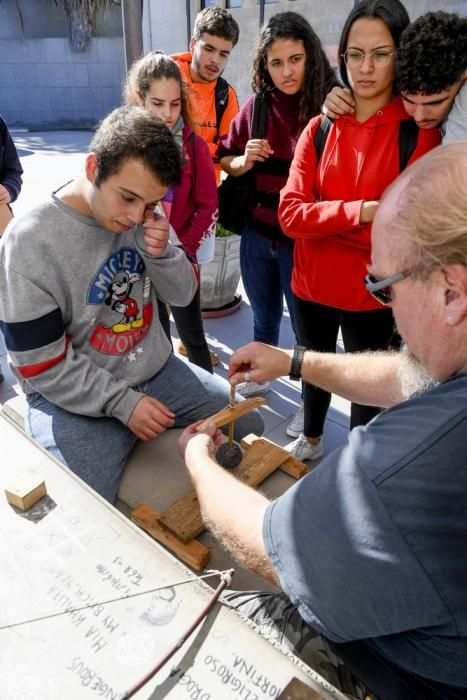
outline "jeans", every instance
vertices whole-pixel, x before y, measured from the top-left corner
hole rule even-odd
[[[276,346],[279,342],[280,325],[283,315],[283,296],[285,296],[294,333],[297,338],[291,284],[294,242],[288,239],[283,242],[269,241],[247,226],[242,233],[240,248],[240,263],[243,283],[252,308],[254,320],[254,340]]]
[[[116,418],[84,416],[69,412],[50,402],[39,393],[27,395],[29,407],[26,423],[26,429],[29,435],[69,468],[108,501],[115,502],[122,473],[131,450],[137,441],[137,437]],[[164,367],[154,376],[135,388],[143,394],[156,398],[175,412],[175,428],[185,427],[198,420],[207,418],[228,405],[229,401],[230,386],[226,381],[180,359],[171,354]],[[264,429],[263,419],[256,410],[236,419],[234,426],[234,438],[238,441],[251,432],[261,436]]]

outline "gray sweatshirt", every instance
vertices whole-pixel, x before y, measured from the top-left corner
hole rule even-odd
[[[178,306],[189,304],[196,290],[197,283],[193,269],[182,250],[168,243],[162,257],[154,257],[146,253],[142,225],[119,235],[102,228],[94,219],[79,214],[53,195],[48,201],[17,221],[0,243],[0,325],[12,364],[24,391],[28,393],[38,392],[55,404],[71,412],[94,417],[113,416],[126,424],[142,394],[132,388],[156,374],[167,361],[171,348],[159,321],[156,299]]]
[[[443,138],[443,144],[465,139],[467,139],[467,84],[464,84],[457,95],[453,106],[448,116],[445,126],[445,135]]]

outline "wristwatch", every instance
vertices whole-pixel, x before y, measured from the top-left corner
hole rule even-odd
[[[301,370],[304,354],[306,351],[306,346],[296,345],[295,344],[294,348],[290,371],[289,374],[289,378],[293,380],[299,380],[301,377]]]

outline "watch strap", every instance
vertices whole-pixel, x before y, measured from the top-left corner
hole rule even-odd
[[[292,360],[289,374],[289,378],[293,380],[299,380],[301,377],[301,371],[303,359],[304,355],[306,351],[306,346],[296,345],[294,347]]]

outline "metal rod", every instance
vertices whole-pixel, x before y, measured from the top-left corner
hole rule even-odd
[[[234,419],[229,423],[228,432],[228,448],[232,447],[233,443],[234,427]],[[229,408],[233,408],[235,404],[235,386],[231,385],[230,389]]]

